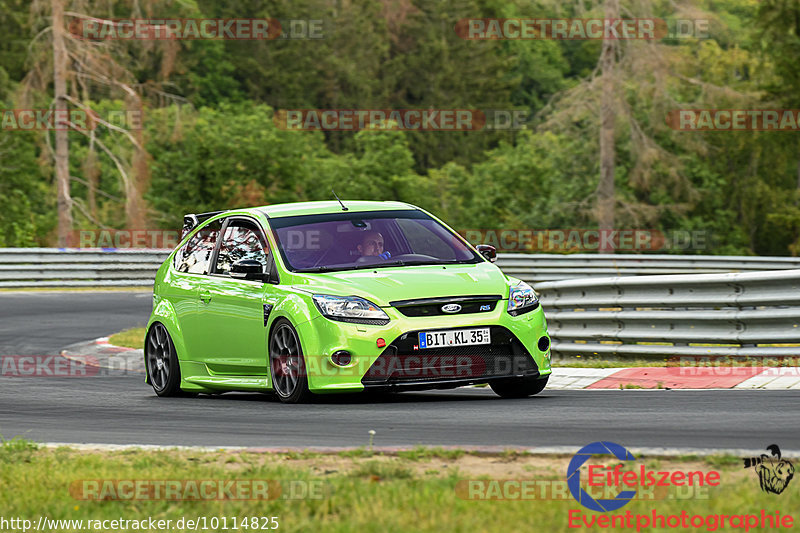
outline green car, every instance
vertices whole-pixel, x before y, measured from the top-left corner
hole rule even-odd
[[[331,201],[285,204],[185,216],[184,239],[160,267],[155,278],[152,310],[145,341],[146,380],[159,396],[234,391],[274,392],[284,403],[306,402],[318,394],[371,390],[388,391],[439,389],[486,383],[501,397],[526,397],[543,391],[550,374],[550,341],[539,299],[530,285],[505,275],[494,263],[496,249],[485,245],[475,247],[430,213],[401,202]]]

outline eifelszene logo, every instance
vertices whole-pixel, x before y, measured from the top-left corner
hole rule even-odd
[[[595,511],[603,512],[616,510],[624,506],[637,495],[635,491],[620,491],[614,499],[605,499],[595,500],[581,487],[580,467],[594,455],[609,454],[614,456],[621,461],[631,461],[636,458],[630,452],[620,445],[612,442],[594,442],[582,448],[577,452],[568,465],[567,480],[569,489],[574,499],[583,506]]]
[[[593,511],[606,512],[618,510],[632,500],[637,498],[638,490],[644,491],[662,487],[666,490],[677,489],[683,498],[691,494],[698,498],[705,487],[717,487],[720,483],[720,473],[716,471],[670,471],[654,470],[644,464],[634,464],[636,457],[621,445],[606,441],[597,441],[581,448],[570,461],[567,472],[567,484],[572,497],[583,506]],[[618,460],[617,464],[599,464],[592,456],[612,456]],[[596,498],[592,495],[599,492],[604,496],[608,494],[613,498]],[[586,475],[582,481],[581,467],[585,467]],[[619,490],[624,487],[630,490]]]
[[[787,459],[782,458],[780,449],[778,445],[773,444],[765,448],[772,453],[769,455],[763,454],[759,457],[743,458],[744,468],[754,468],[758,476],[762,491],[775,494],[782,493],[793,477],[795,468],[792,463]]]

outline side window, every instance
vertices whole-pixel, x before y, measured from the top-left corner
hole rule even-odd
[[[255,260],[261,263],[264,272],[266,272],[269,249],[260,230],[253,223],[241,220],[233,220],[226,229],[221,244],[214,273],[228,275],[233,264],[240,260]]]
[[[191,237],[181,250],[176,253],[174,260],[174,265],[177,270],[181,272],[200,274],[208,274],[210,258],[213,253],[217,239],[221,229],[221,221],[217,220],[206,225]]]

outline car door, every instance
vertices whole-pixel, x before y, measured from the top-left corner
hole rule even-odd
[[[254,219],[243,217],[231,217],[225,221],[220,241],[207,282],[199,291],[201,321],[204,326],[200,334],[202,359],[211,371],[218,374],[267,376],[267,337],[264,304],[269,303],[273,289],[272,285],[259,281],[235,279],[230,276],[231,267],[236,261],[244,259],[256,260],[262,264],[265,274],[271,265],[271,253],[262,228]]]
[[[206,284],[218,236],[222,228],[222,220],[215,220],[201,226],[174,256],[169,283],[164,284],[164,296],[172,305],[176,315],[176,321],[181,331],[187,353],[181,357],[191,361],[199,360],[202,343],[196,334],[202,329],[199,300],[199,292]]]

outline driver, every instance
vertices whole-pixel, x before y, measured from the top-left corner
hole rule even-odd
[[[363,235],[361,243],[357,247],[358,252],[363,256],[370,256],[379,257],[383,259],[387,259],[391,257],[390,252],[384,250],[384,239],[381,233],[377,231],[368,231]]]

